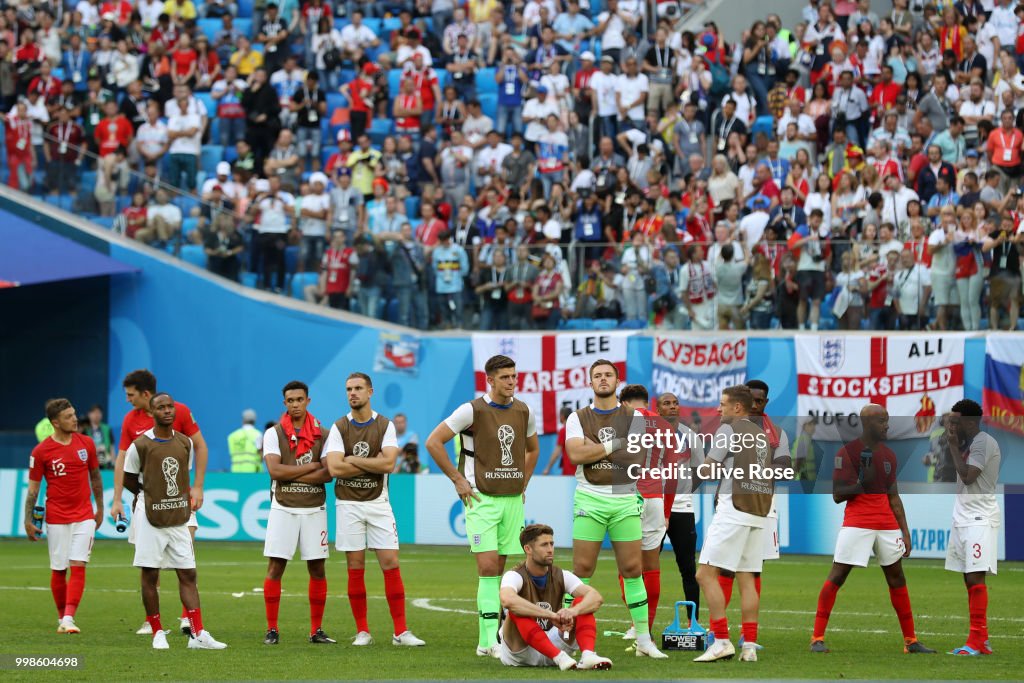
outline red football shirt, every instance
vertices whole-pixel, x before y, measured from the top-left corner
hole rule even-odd
[[[47,484],[45,520],[47,524],[69,524],[93,519],[95,513],[91,499],[90,471],[99,467],[95,446],[92,438],[73,432],[69,445],[63,445],[49,437],[35,447],[31,453],[29,480],[38,482],[45,479]]]
[[[134,440],[154,426],[154,421],[151,415],[141,409],[134,409],[125,416],[122,426],[118,450],[127,450]],[[173,429],[190,437],[201,431],[195,419],[190,410],[185,404],[175,401],[176,413]]]
[[[561,469],[562,475],[571,476],[575,476],[577,466],[569,458],[565,447],[566,441],[566,428],[564,424],[558,429],[556,440],[556,444],[561,448]]]
[[[888,501],[888,492],[896,481],[897,459],[895,453],[884,445],[879,445],[873,450],[872,463],[874,470],[874,480],[865,485],[865,493],[857,494],[846,502],[843,526],[877,530],[894,530],[900,528]],[[857,480],[861,465],[861,453],[864,449],[863,443],[858,438],[840,449],[836,456],[836,466],[833,473],[833,482],[853,485]]]

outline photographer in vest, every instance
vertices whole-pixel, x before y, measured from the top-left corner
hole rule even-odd
[[[752,662],[757,661],[757,638],[759,599],[754,578],[762,569],[764,549],[764,533],[772,503],[774,486],[772,480],[754,476],[751,466],[789,466],[788,455],[773,460],[768,435],[752,417],[755,402],[748,386],[738,385],[723,390],[718,411],[722,422],[707,453],[704,470],[698,469],[698,476],[712,478],[708,465],[716,464],[734,470],[731,477],[720,481],[717,493],[718,504],[701,550],[697,579],[704,593],[709,612],[709,626],[715,637],[714,644],[693,661],[708,662],[733,658],[736,649],[730,640],[725,596],[719,581],[721,569],[735,573],[740,588],[743,643],[740,660]]]
[[[264,645],[275,645],[279,643],[278,617],[281,595],[281,581],[287,565],[299,548],[301,560],[306,561],[309,575],[308,593],[310,606],[310,643],[331,644],[336,642],[325,634],[321,627],[327,592],[325,563],[328,556],[326,498],[325,484],[332,478],[321,459],[324,442],[323,430],[318,420],[307,411],[310,401],[307,385],[299,381],[290,381],[282,390],[285,412],[274,427],[268,428],[263,436],[264,458],[271,481],[271,507],[267,521],[264,556],[268,558],[268,568],[263,588],[267,625]]]
[[[524,527],[524,507],[525,493],[539,454],[539,442],[532,408],[513,397],[517,387],[516,363],[505,355],[494,355],[484,365],[488,390],[484,396],[463,404],[433,430],[426,443],[427,450],[441,471],[453,482],[456,492],[465,505],[465,527],[471,550],[475,554],[478,576],[477,604],[478,610],[478,636],[477,656],[500,657],[500,649],[497,644],[500,606],[499,589],[507,555],[522,552],[518,536]],[[459,465],[457,469],[450,461],[444,445],[460,434]]]
[[[595,654],[596,626],[595,614],[603,602],[602,596],[572,573],[554,565],[554,543],[552,527],[541,524],[531,524],[518,535],[527,559],[502,576],[500,587],[500,600],[507,617],[503,624],[499,658],[507,666],[537,667],[558,666],[561,670],[580,669],[608,670],[613,661]],[[572,606],[555,610],[565,593],[573,596]],[[578,663],[571,655],[578,650],[583,650]]]
[[[262,441],[263,436],[255,426],[257,416],[253,409],[245,409],[242,414],[243,426],[229,434],[227,439],[232,473],[258,473],[262,470],[261,463]]]
[[[619,383],[619,370],[610,360],[598,359],[590,367],[590,377],[594,398],[592,405],[574,412],[566,422],[566,449],[571,462],[577,466],[577,485],[574,496],[573,547],[573,572],[587,584],[593,576],[603,540],[607,532],[613,546],[619,575],[623,577],[623,595],[636,631],[636,656],[667,658],[652,641],[648,621],[648,595],[642,576],[642,511],[645,504],[637,492],[636,480],[628,477],[629,465],[643,463],[646,454],[639,448],[627,448],[630,436],[641,437],[645,430],[645,422],[640,412],[619,403],[615,393]]]
[[[383,573],[385,593],[394,627],[392,644],[398,646],[422,646],[426,644],[407,629],[405,611],[405,590],[399,566],[399,542],[395,518],[389,501],[388,476],[394,469],[399,450],[395,427],[391,420],[373,411],[370,402],[373,392],[372,379],[362,372],[349,374],[345,385],[350,412],[332,425],[325,448],[329,473],[336,478],[335,486],[337,527],[335,549],[345,552],[348,571],[348,596],[358,632],[352,645],[365,646],[373,643],[367,620],[367,597],[365,583],[365,552],[367,548],[374,550]]]
[[[180,595],[190,622],[189,649],[225,649],[226,645],[217,641],[203,628],[192,539],[187,526],[191,512],[189,472],[193,464],[195,449],[190,438],[174,430],[176,404],[168,393],[156,393],[150,400],[149,407],[154,426],[133,441],[127,450],[124,463],[124,487],[139,497],[136,509],[145,512],[136,516],[136,525],[134,566],[141,568],[141,590],[147,621],[153,631],[152,648],[157,649],[170,649],[160,621],[158,583],[160,568],[175,569],[178,578]]]

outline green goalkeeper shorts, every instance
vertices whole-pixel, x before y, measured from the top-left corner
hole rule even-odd
[[[612,542],[641,540],[642,534],[641,516],[643,507],[643,499],[639,495],[621,496],[604,496],[577,489],[574,496],[573,540],[602,542],[606,532]]]
[[[471,506],[465,512],[465,523],[467,538],[473,553],[497,551],[499,555],[522,554],[523,550],[519,539],[525,523],[523,498],[521,494],[496,496],[475,492],[479,499],[471,499]]]

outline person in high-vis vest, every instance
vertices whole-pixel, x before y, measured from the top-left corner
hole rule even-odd
[[[45,416],[35,425],[34,430],[37,441],[37,443],[41,443],[45,440],[56,432],[51,421]]]
[[[262,470],[261,447],[262,435],[255,425],[257,416],[254,410],[248,409],[242,412],[243,425],[228,436],[228,446],[231,459],[231,473],[258,473]]]

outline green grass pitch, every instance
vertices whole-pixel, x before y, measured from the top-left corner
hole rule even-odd
[[[412,546],[401,549],[409,627],[428,643],[425,648],[398,648],[390,645],[391,624],[379,569],[369,557],[366,576],[371,629],[377,642],[363,649],[349,645],[355,629],[347,601],[344,558],[334,552],[328,564],[329,597],[323,628],[340,642],[333,646],[309,645],[305,563],[294,560],[284,578],[280,619],[281,645],[269,648],[261,643],[265,627],[263,599],[253,589],[262,585],[266,564],[259,544],[204,542],[197,545],[199,580],[205,626],[230,648],[222,651],[187,651],[184,636],[170,634],[171,651],[152,651],[147,637],[133,634],[144,618],[130,546],[122,541],[97,541],[88,571],[86,590],[77,618],[82,635],[57,635],[45,543],[0,540],[3,574],[0,587],[0,655],[84,656],[84,669],[77,671],[2,671],[3,680],[104,681],[181,680],[543,679],[590,677],[652,679],[708,678],[951,679],[1021,679],[1024,627],[1024,566],[1002,562],[999,575],[990,579],[990,628],[994,657],[906,656],[881,572],[875,567],[855,571],[839,595],[827,635],[832,654],[815,656],[807,651],[818,591],[827,573],[830,558],[790,556],[765,564],[759,641],[765,646],[756,665],[732,661],[708,665],[693,664],[689,653],[671,653],[668,660],[650,661],[625,652],[626,643],[602,631],[627,629],[627,613],[619,598],[616,574],[610,551],[604,551],[593,585],[605,596],[605,605],[598,613],[598,652],[614,660],[612,673],[511,669],[494,660],[476,657],[475,570],[468,549]],[[919,639],[942,653],[964,642],[967,634],[967,599],[961,580],[934,560],[905,561]],[[683,593],[671,552],[662,555],[662,597],[656,629],[659,633],[671,620],[671,606]],[[176,625],[180,610],[174,573],[163,573],[161,596],[165,629]],[[738,593],[728,613],[734,640],[739,639]],[[555,562],[571,568],[570,550],[559,550]]]

